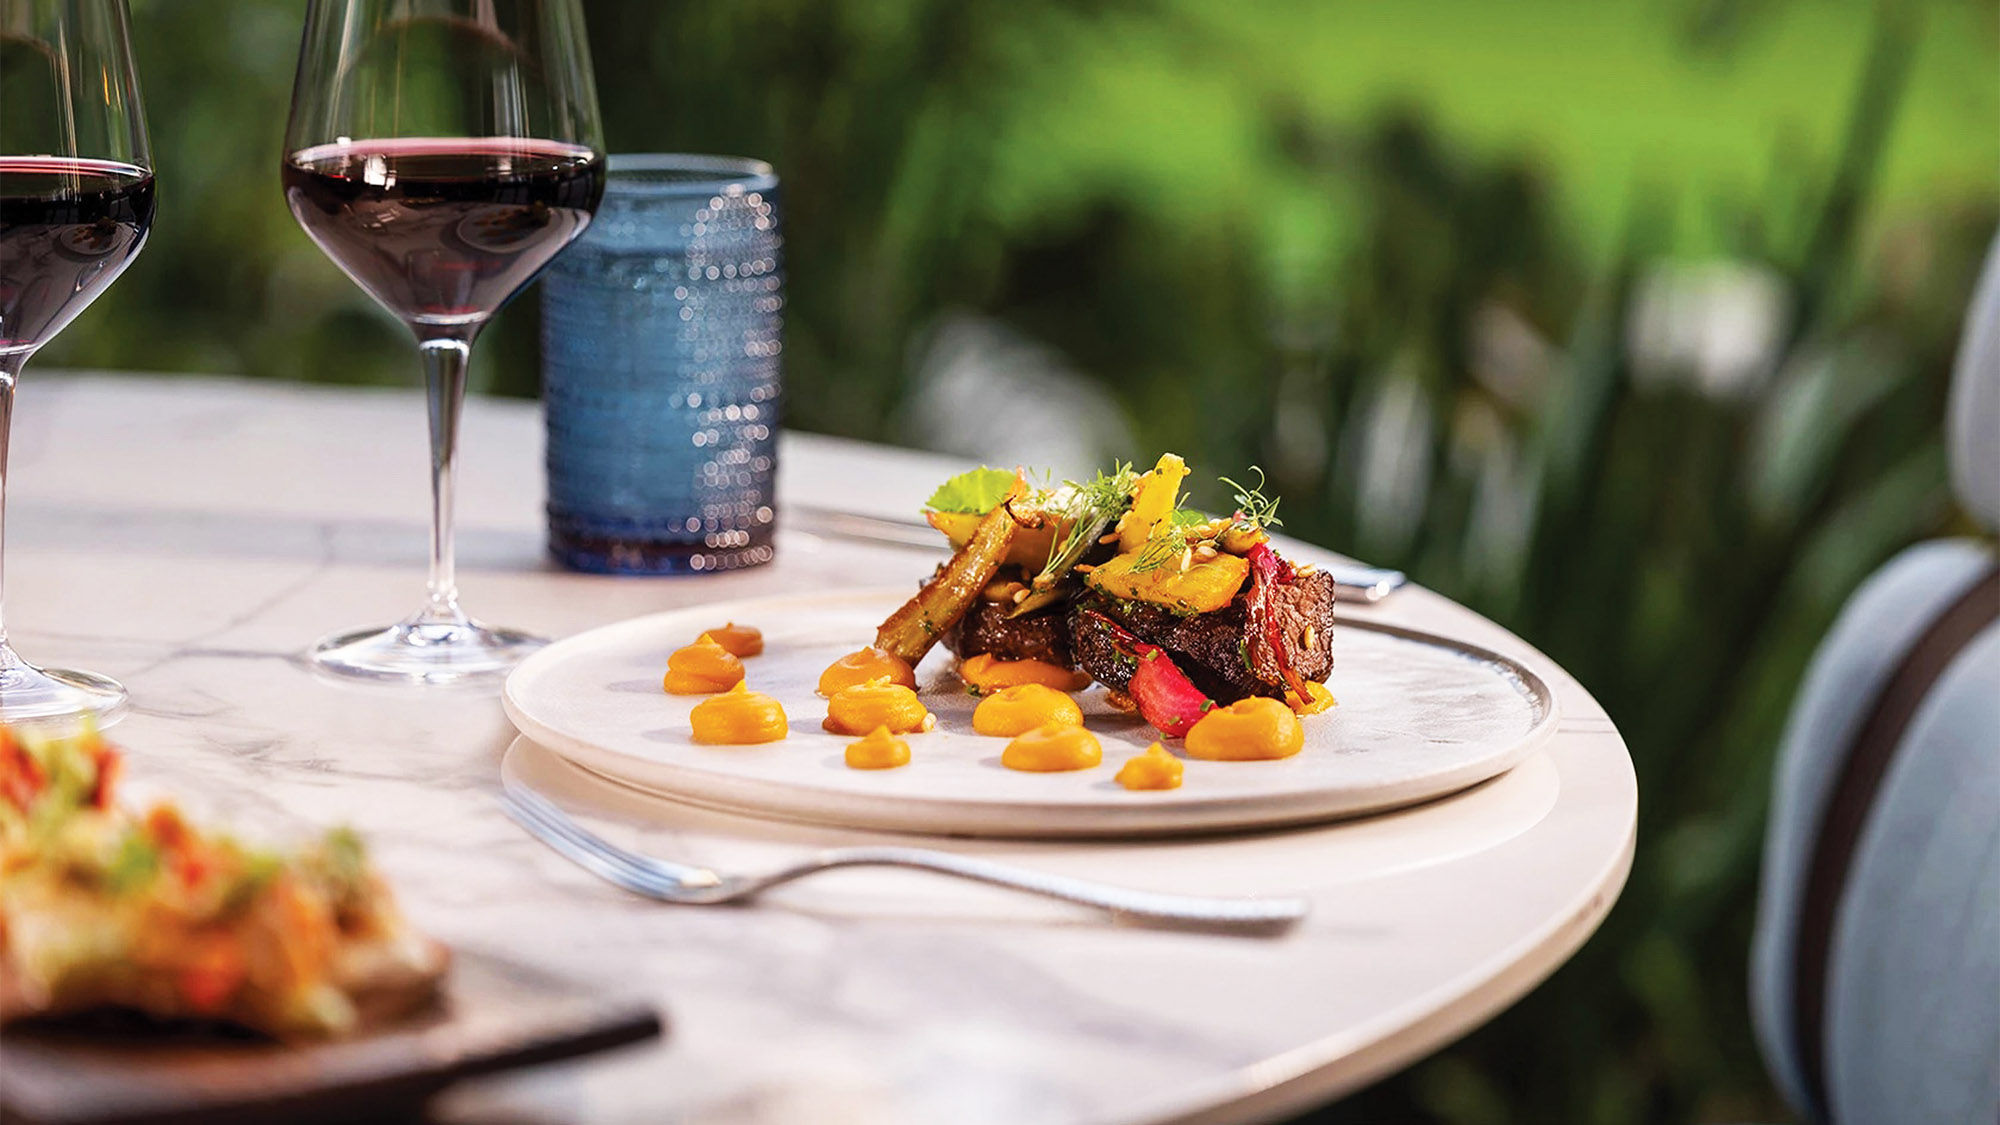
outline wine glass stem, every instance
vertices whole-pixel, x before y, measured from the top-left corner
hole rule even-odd
[[[30,353],[27,349],[0,353],[0,606],[4,606],[4,557],[6,493],[9,474],[8,459],[11,434],[11,419],[18,377]],[[0,668],[14,659],[8,646],[3,612],[0,612]]]
[[[429,622],[463,622],[464,616],[458,605],[454,551],[455,483],[458,437],[471,341],[447,336],[421,340],[420,348],[427,384],[430,432],[432,511],[427,605],[421,617]]]

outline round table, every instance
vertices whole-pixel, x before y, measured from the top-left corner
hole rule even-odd
[[[1285,1114],[1352,1090],[1450,1042],[1519,997],[1571,955],[1607,913],[1630,867],[1636,811],[1635,775],[1617,729],[1572,677],[1553,676],[1563,721],[1549,747],[1506,775],[1454,797],[1364,820],[1275,833],[1137,843],[929,840],[939,847],[1141,886],[1201,893],[1306,893],[1315,911],[1301,927],[1272,939],[1121,928],[1085,910],[905,871],[844,871],[791,885],[746,908],[671,908],[634,899],[573,868],[507,822],[494,801],[502,758],[514,737],[492,691],[357,688],[314,677],[300,655],[324,631],[396,619],[420,598],[427,509],[423,403],[415,392],[312,388],[184,378],[33,373],[16,416],[8,533],[8,626],[29,659],[101,670],[126,682],[135,708],[118,729],[135,793],[166,792],[256,838],[286,839],[340,821],[360,828],[418,923],[450,943],[655,999],[673,1026],[660,1044],[456,1089],[434,1111],[447,1120],[917,1123],[1251,1121]],[[596,578],[556,571],[542,552],[540,415],[532,403],[473,400],[465,418],[458,548],[466,605],[487,620],[559,636],[649,611],[799,589],[915,581],[937,555],[815,532],[800,518],[781,531],[776,563],[744,572],[676,579]],[[805,434],[786,434],[781,451],[780,505],[908,519],[954,461]],[[607,834],[671,857],[749,868],[788,851],[883,837],[614,800],[594,820]],[[1377,606],[1342,610],[1443,633],[1547,665],[1517,638],[1436,594],[1410,587]],[[516,758],[555,781],[553,758]]]

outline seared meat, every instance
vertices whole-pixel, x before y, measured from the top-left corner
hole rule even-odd
[[[1267,638],[1249,620],[1247,591],[1222,609],[1206,614],[1184,614],[1146,603],[1091,596],[1079,600],[1076,607],[1096,609],[1141,638],[1167,650],[1183,673],[1216,702],[1226,704],[1252,695],[1283,698],[1283,680]],[[1331,644],[1335,587],[1329,574],[1317,572],[1271,589],[1272,610],[1280,625],[1280,634],[1294,670],[1306,680],[1323,682],[1332,670]],[[1082,614],[1070,614],[1070,648],[1081,668],[1107,687],[1122,691],[1128,686],[1133,665]]]
[[[1034,659],[1067,668],[1073,668],[1065,609],[1060,606],[1016,617],[1010,617],[1011,604],[981,600],[975,602],[956,626],[942,640],[950,650],[961,658],[986,653],[1005,660]]]
[[[1293,669],[1306,681],[1325,682],[1333,668],[1331,643],[1337,594],[1334,579],[1325,571],[1315,571],[1288,584],[1273,585],[1269,593],[1272,612],[1279,624],[1278,634]],[[1269,684],[1283,681],[1276,658],[1265,635],[1252,635],[1248,645],[1249,665],[1258,679]]]

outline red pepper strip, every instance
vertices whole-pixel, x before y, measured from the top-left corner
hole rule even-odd
[[[21,812],[27,812],[46,785],[46,777],[41,769],[9,731],[0,727],[0,798],[12,804]]]
[[[1180,738],[1216,705],[1180,671],[1163,648],[1141,640],[1098,611],[1084,610],[1092,624],[1105,630],[1113,645],[1121,654],[1134,660],[1136,666],[1127,690],[1144,718],[1166,735]]]
[[[1252,567],[1252,589],[1248,606],[1249,616],[1263,632],[1264,638],[1271,650],[1282,681],[1301,700],[1312,699],[1304,680],[1293,667],[1278,617],[1271,607],[1270,588],[1274,585],[1290,585],[1296,578],[1296,573],[1289,564],[1262,542],[1251,548],[1247,555]]]
[[[102,811],[110,808],[114,800],[114,792],[123,771],[123,760],[119,753],[100,739],[96,739],[90,750],[97,770],[89,802],[93,808]]]

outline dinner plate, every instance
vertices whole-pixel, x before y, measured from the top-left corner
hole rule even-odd
[[[1159,737],[1148,724],[1110,708],[1100,687],[1079,694],[1087,725],[1104,743],[1104,762],[1093,770],[1043,774],[1012,771],[999,764],[1005,741],[972,732],[973,706],[941,647],[918,667],[919,695],[938,719],[936,730],[908,736],[913,761],[897,770],[860,771],[843,764],[849,738],[820,730],[826,704],[813,690],[825,666],[871,641],[880,622],[908,598],[907,588],[746,600],[641,617],[572,636],[533,654],[510,675],[503,692],[505,711],[524,735],[592,771],[687,802],[738,812],[839,826],[937,834],[1036,837],[1163,835],[1297,824],[1383,810],[1451,793],[1508,770],[1542,745],[1555,732],[1558,705],[1542,677],[1518,661],[1448,637],[1342,617],[1333,634],[1335,669],[1328,682],[1340,705],[1305,721],[1306,747],[1291,759],[1247,762],[1186,761],[1183,787],[1166,791],[1126,791],[1111,780],[1121,762]],[[706,746],[691,741],[689,712],[703,697],[664,694],[660,683],[670,653],[729,620],[763,630],[766,651],[745,661],[749,687],[778,697],[791,721],[789,738],[758,746]]]

